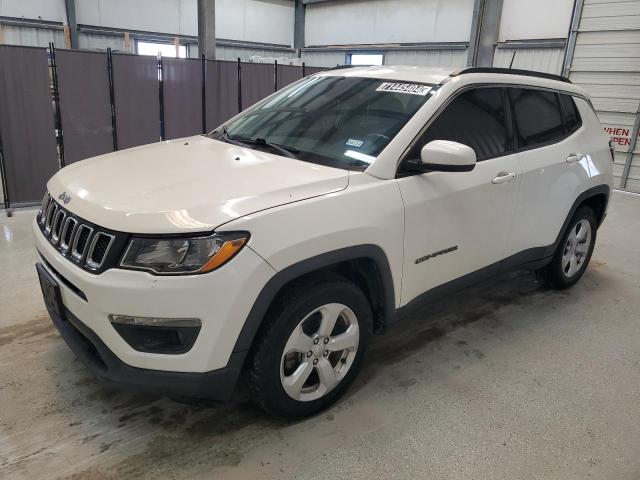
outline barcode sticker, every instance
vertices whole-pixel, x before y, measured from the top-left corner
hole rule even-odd
[[[399,83],[383,82],[375,91],[398,93],[402,93],[415,95],[424,96],[431,90],[431,87],[427,85],[407,83]]]

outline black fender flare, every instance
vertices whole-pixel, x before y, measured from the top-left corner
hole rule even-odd
[[[371,244],[365,244],[343,248],[328,252],[306,259],[280,270],[265,284],[253,305],[246,319],[233,349],[233,353],[248,352],[267,312],[275,297],[285,285],[295,279],[323,268],[350,260],[369,259],[374,262],[380,274],[380,279],[383,296],[382,301],[385,323],[394,316],[395,308],[395,291],[389,262],[387,256],[379,246]]]
[[[561,228],[553,245],[553,252],[557,248],[570,222],[579,206],[588,199],[597,195],[605,195],[605,204],[603,210],[603,215],[606,211],[610,196],[611,189],[609,185],[605,184],[601,184],[590,188],[581,193],[574,202]],[[603,218],[599,220],[602,222]]]

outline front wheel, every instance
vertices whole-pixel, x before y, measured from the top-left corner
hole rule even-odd
[[[288,419],[299,418],[317,413],[335,402],[345,391],[360,369],[371,332],[372,314],[367,298],[357,286],[343,279],[337,279],[318,285],[313,283],[305,284],[289,290],[270,313],[265,329],[261,333],[249,362],[248,385],[252,399],[266,411],[275,416]]]
[[[561,290],[571,287],[582,277],[589,263],[596,240],[597,222],[593,210],[586,205],[577,210],[559,244],[550,263],[545,267],[536,272],[539,280],[550,288]]]

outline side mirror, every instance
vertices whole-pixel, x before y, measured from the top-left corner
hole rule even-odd
[[[430,142],[423,147],[421,151],[421,157],[419,166],[420,170],[431,171],[454,172],[467,172],[473,170],[476,164],[476,155],[473,149],[468,146],[457,142],[441,140],[436,140]]]

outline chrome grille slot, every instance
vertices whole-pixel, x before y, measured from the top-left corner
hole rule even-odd
[[[51,240],[54,245],[58,243],[63,225],[66,217],[66,213],[63,209],[58,209],[53,219],[52,224],[51,230],[52,234],[51,236]]]
[[[64,253],[68,251],[76,228],[79,222],[75,219],[70,217],[65,221],[60,238],[60,247],[63,252]]]
[[[84,224],[82,224],[77,228],[77,232],[74,239],[73,244],[71,251],[72,256],[77,260],[81,260],[83,257],[87,248],[90,237],[93,231],[92,228]]]
[[[49,236],[51,232],[53,218],[55,214],[59,207],[56,203],[52,201],[49,205],[47,211],[45,223],[45,235]]]
[[[115,237],[112,235],[102,232],[97,232],[94,236],[88,251],[86,263],[88,267],[95,270],[101,267],[108,251]]]
[[[51,200],[51,196],[47,192],[44,196],[39,213],[39,221],[41,225],[44,225],[46,214],[47,209]]]
[[[128,238],[127,234],[107,230],[77,216],[68,210],[47,192],[42,202],[36,224],[50,245],[68,260],[74,262],[80,268],[93,274],[98,274],[109,268],[115,267],[117,262],[117,255],[110,255],[110,251],[116,248],[121,251]]]

